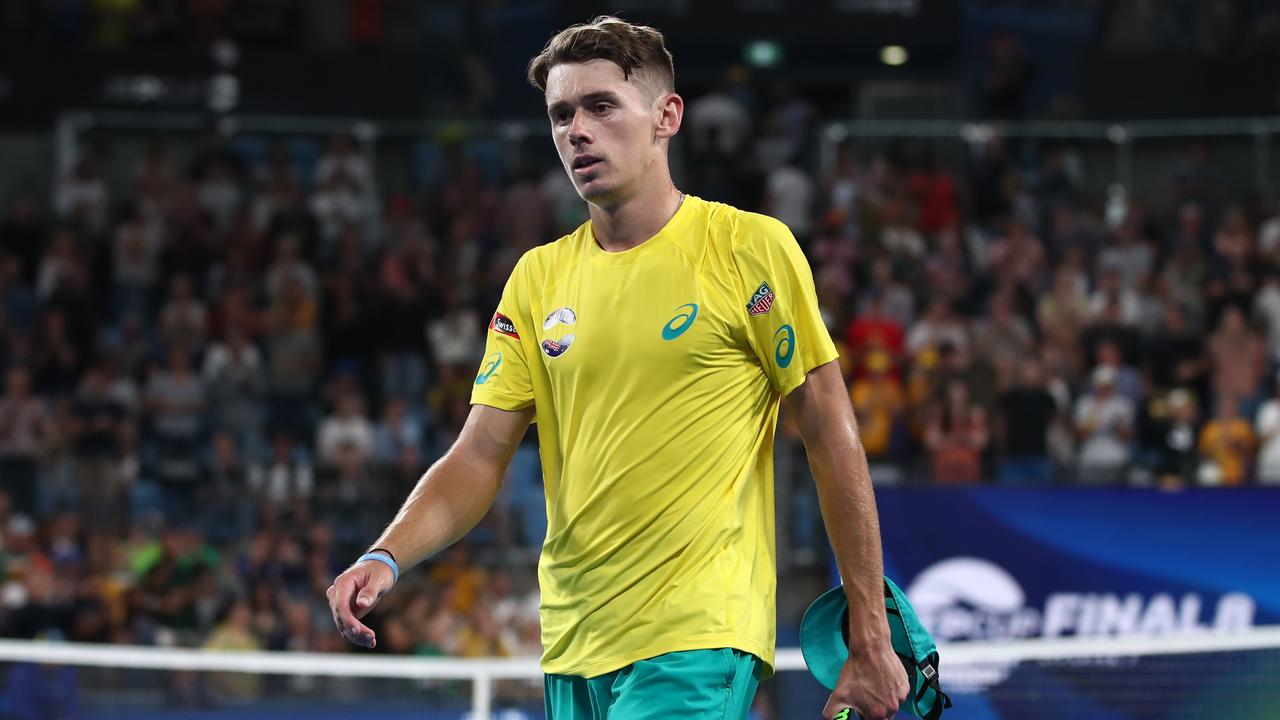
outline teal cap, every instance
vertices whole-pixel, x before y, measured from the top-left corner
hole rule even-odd
[[[951,704],[949,697],[941,690],[938,680],[939,655],[932,638],[920,622],[905,593],[886,577],[884,581],[885,607],[893,649],[902,662],[911,686],[910,694],[899,708],[926,720],[936,720]],[[801,652],[811,673],[826,688],[834,690],[843,667],[848,658],[849,610],[843,585],[828,590],[810,605],[801,622],[800,633]]]

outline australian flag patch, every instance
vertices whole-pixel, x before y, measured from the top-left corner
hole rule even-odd
[[[490,327],[494,332],[514,338],[519,339],[518,333],[512,319],[496,311],[491,321]]]
[[[746,307],[750,316],[755,316],[767,313],[773,306],[775,299],[774,293],[766,282],[762,282],[758,289],[755,291]]]

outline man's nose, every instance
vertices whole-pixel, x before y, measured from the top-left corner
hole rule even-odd
[[[571,144],[576,145],[586,142],[590,142],[591,136],[584,113],[580,111],[576,111],[571,122],[569,129],[569,137]]]

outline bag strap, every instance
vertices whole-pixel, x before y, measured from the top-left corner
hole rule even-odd
[[[938,697],[929,712],[924,716],[923,720],[937,720],[941,715],[944,709],[950,709],[953,705],[949,696],[940,689],[938,670],[931,660],[927,659],[919,663],[918,668],[920,672],[926,679],[917,693],[915,700],[917,707],[919,703],[930,690],[934,691]]]

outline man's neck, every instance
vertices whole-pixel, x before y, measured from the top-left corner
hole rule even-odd
[[[615,206],[605,208],[590,204],[590,214],[593,234],[600,247],[608,252],[621,252],[638,246],[658,233],[672,218],[683,202],[684,194],[669,184],[661,192],[641,194]]]

